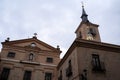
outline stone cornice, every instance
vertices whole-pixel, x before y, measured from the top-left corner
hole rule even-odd
[[[116,52],[120,53],[120,45],[116,45],[107,43],[100,42],[89,40],[77,39],[74,41],[78,44],[75,46],[79,47],[83,47],[96,49],[101,50],[107,51]]]
[[[20,60],[20,63],[27,64],[37,65],[41,65],[40,64],[39,62],[28,61],[24,61]]]
[[[5,45],[13,46],[11,45],[16,44],[18,44],[28,42],[33,42],[31,41],[37,42],[37,43],[42,45],[50,49],[55,52],[60,53],[62,52],[59,50],[56,49],[58,48],[55,48],[48,44],[43,42],[44,41],[41,41],[35,38],[29,38],[27,39],[15,40],[14,41],[2,42],[3,47]]]
[[[90,27],[90,25],[98,27],[99,25],[91,23],[92,22],[81,22],[75,32],[75,34],[82,25],[83,24],[89,25]]]
[[[49,64],[43,63],[32,61],[19,60],[12,59],[2,58],[0,59],[1,61],[14,62],[26,64],[36,65],[47,66],[56,67],[58,65],[53,64]]]

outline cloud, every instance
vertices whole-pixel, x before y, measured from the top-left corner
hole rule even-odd
[[[0,3],[0,12],[1,10],[0,17],[0,36],[1,36],[0,40],[1,42],[5,40],[8,36],[9,38],[10,36],[11,40],[21,39],[25,38],[32,37],[35,32],[38,34],[38,39],[39,39],[55,47],[57,46],[55,45],[60,45],[60,46],[63,51],[63,53],[65,53],[75,39],[75,34],[74,32],[77,28],[81,20],[80,18],[81,14],[81,0],[59,0],[61,1],[55,0],[9,0],[1,0]],[[118,44],[120,44],[120,30],[119,32],[120,29],[119,24],[120,26],[119,20],[120,22],[120,12],[119,5],[120,1],[118,0],[110,0],[112,1],[107,0],[103,1],[104,0],[91,0],[93,1],[84,0],[85,9],[88,15],[89,20],[92,22],[100,25],[99,29],[100,31],[101,37],[103,42]]]

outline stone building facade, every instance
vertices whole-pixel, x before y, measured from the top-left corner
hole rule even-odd
[[[82,6],[82,17],[81,15],[82,20],[75,32],[76,33],[76,37],[72,44],[66,53],[64,57],[60,60],[60,56],[59,58],[61,52],[59,46],[56,47],[58,48],[55,48],[37,39],[36,35],[32,38],[19,40],[11,41],[10,42],[9,38],[4,42],[2,42],[2,49],[0,55],[0,80],[120,80],[120,68],[119,70],[120,64],[120,46],[101,42],[99,31],[98,29],[99,25],[91,23],[88,19],[87,15],[84,9],[84,6]]]
[[[120,75],[120,68],[119,70],[120,64],[120,46],[109,44],[98,42],[91,41],[79,39],[76,39],[71,46],[57,67],[58,71],[58,76],[59,80],[119,80],[120,78],[119,73]]]
[[[5,42],[2,42],[2,46],[0,67],[1,67],[0,75],[0,80],[56,80],[56,67],[58,64],[60,60],[60,58],[59,56],[61,52],[59,48],[60,47],[55,48],[37,39],[38,38],[34,36],[33,38],[19,40],[13,41],[6,40]]]

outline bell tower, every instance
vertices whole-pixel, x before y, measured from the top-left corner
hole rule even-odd
[[[100,43],[101,41],[98,28],[99,26],[99,25],[91,23],[88,19],[88,14],[87,16],[86,12],[84,8],[84,5],[82,5],[82,13],[81,18],[82,20],[77,29],[75,32],[76,33],[76,37],[79,38],[87,40],[99,41]]]

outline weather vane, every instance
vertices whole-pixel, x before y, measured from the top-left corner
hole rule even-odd
[[[81,5],[82,3],[82,7],[84,7],[84,4],[82,0]]]

